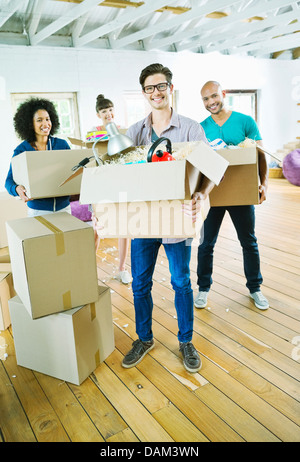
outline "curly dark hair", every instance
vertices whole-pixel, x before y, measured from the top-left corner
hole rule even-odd
[[[27,140],[28,142],[32,142],[36,140],[36,136],[33,125],[33,119],[34,115],[38,110],[42,109],[48,112],[52,125],[50,135],[55,134],[58,130],[60,126],[59,118],[53,102],[46,99],[35,98],[31,98],[20,104],[14,116],[14,126],[15,130],[19,137],[23,140]]]

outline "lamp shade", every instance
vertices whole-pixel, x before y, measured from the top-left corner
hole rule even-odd
[[[119,132],[117,127],[114,122],[112,122],[108,124],[107,123],[106,128],[109,139],[107,149],[107,153],[111,156],[117,154],[130,147],[133,146],[133,141],[126,135],[122,134]]]

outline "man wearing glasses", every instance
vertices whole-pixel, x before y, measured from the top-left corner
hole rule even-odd
[[[152,327],[152,317],[153,303],[151,293],[153,283],[152,278],[160,246],[163,244],[168,259],[172,286],[175,292],[175,307],[177,312],[179,349],[182,355],[185,368],[190,372],[197,372],[201,366],[201,361],[198,353],[192,343],[193,327],[193,295],[190,278],[191,239],[162,239],[133,239],[131,244],[132,284],[134,299],[136,331],[139,338],[132,343],[132,348],[125,356],[122,363],[123,367],[128,368],[136,366],[154,346]],[[150,144],[160,137],[165,137],[174,142],[199,141],[203,140],[207,142],[203,129],[199,123],[193,120],[175,113],[170,104],[170,98],[173,92],[172,73],[168,68],[160,64],[151,64],[142,71],[139,79],[144,96],[151,106],[151,111],[149,116],[133,125],[128,129],[127,134],[134,142],[136,146]],[[193,202],[194,206],[207,196],[215,185],[205,177],[201,192],[195,193]]]

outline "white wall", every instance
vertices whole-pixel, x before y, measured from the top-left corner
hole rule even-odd
[[[116,122],[124,126],[124,114],[123,91],[140,91],[138,80],[140,72],[148,64],[159,62],[170,67],[174,76],[173,82],[179,93],[179,112],[185,115],[200,121],[209,115],[204,109],[200,97],[200,89],[207,80],[218,80],[224,88],[259,89],[261,93],[259,112],[259,127],[263,137],[265,147],[274,151],[286,143],[295,139],[300,134],[296,123],[300,118],[300,110],[296,99],[300,100],[300,61],[261,60],[221,55],[214,53],[205,55],[128,51],[108,51],[31,47],[18,47],[0,46],[0,136],[1,142],[0,165],[0,191],[4,189],[4,183],[16,140],[13,127],[13,117],[10,94],[14,92],[60,92],[67,91],[78,92],[79,113],[82,136],[98,122],[95,113],[95,104],[96,96],[101,93],[113,100],[116,107]]]

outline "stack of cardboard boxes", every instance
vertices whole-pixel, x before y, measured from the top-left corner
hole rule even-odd
[[[8,302],[17,360],[18,365],[79,385],[111,354],[115,347],[110,292],[109,287],[98,285],[97,271],[93,228],[90,225],[65,212],[50,213],[42,216],[27,217],[27,206],[23,218],[10,217],[5,220],[14,292]],[[80,193],[80,178],[63,187],[59,186],[61,181],[82,158],[82,150],[72,150],[52,151],[50,157],[48,152],[24,152],[12,159],[14,181],[24,185],[30,198],[54,197]]]
[[[17,295],[9,300],[9,305],[17,362],[20,365],[75,384],[80,385],[114,349],[114,340],[110,293],[109,288],[98,285],[93,230],[91,226],[64,212],[60,212],[41,216],[23,218],[7,222],[7,232],[14,285]]]

